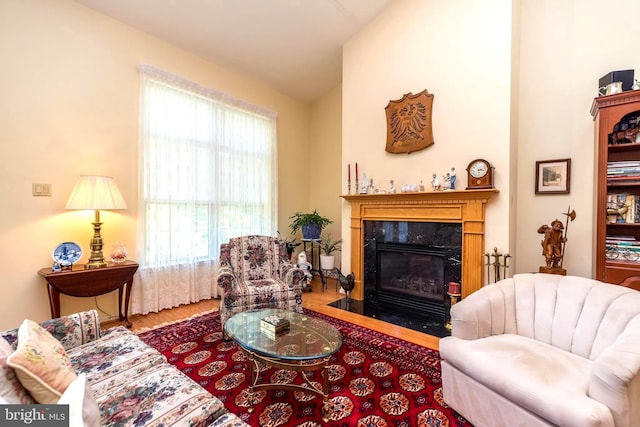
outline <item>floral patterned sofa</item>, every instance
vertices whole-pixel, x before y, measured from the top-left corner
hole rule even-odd
[[[225,409],[221,401],[167,362],[163,355],[143,342],[134,333],[121,326],[102,331],[96,310],[90,310],[36,324],[32,322],[31,330],[43,329],[51,341],[58,340],[64,351],[58,349],[57,353],[66,353],[70,362],[71,375],[86,378],[86,383],[95,398],[99,412],[99,421],[88,423],[85,418],[84,424],[111,426],[167,426],[171,425],[190,426],[247,426],[244,422]],[[23,345],[18,345],[24,338],[23,326],[30,321],[26,321],[19,329],[1,332],[0,335],[9,343],[0,343],[0,399],[8,403],[44,403],[33,400],[34,390],[18,390],[23,380],[20,366],[15,367],[16,375],[7,366],[12,359],[7,350],[19,353]],[[12,401],[6,399],[7,390],[13,388],[18,397]],[[30,349],[26,359],[31,359],[34,350]]]

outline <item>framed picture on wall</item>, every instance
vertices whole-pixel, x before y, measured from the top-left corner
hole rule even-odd
[[[555,160],[536,161],[536,181],[535,194],[568,194],[570,190],[571,159],[559,159]]]

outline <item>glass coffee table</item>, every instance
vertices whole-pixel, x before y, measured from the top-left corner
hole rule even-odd
[[[328,360],[342,347],[342,335],[338,329],[323,320],[304,314],[278,309],[259,309],[236,314],[225,323],[224,329],[225,335],[235,341],[246,356],[250,375],[250,384],[248,398],[250,406],[249,413],[253,412],[253,397],[256,390],[277,388],[316,394],[323,398],[322,418],[327,423],[329,419],[328,388],[329,376],[327,370]],[[257,384],[260,370],[259,363],[275,368],[301,372],[305,384],[287,384],[275,383]],[[275,335],[262,331],[261,319],[274,315],[289,320],[289,328]],[[321,388],[313,384],[307,376],[307,372],[322,370],[323,379]]]

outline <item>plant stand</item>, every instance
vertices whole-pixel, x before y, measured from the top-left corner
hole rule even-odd
[[[303,250],[309,255],[308,261],[312,263],[312,273],[318,273],[321,279],[324,288],[326,283],[322,270],[320,267],[320,239],[306,239],[302,239],[303,246]],[[307,251],[307,247],[309,244],[309,251]],[[309,287],[309,291],[312,289]]]
[[[335,268],[329,269],[321,269],[324,278],[323,287],[323,292],[327,291],[328,284],[328,280],[327,279],[332,277],[335,279],[335,283],[336,287],[335,288],[336,292],[339,292],[340,288],[340,284],[339,282],[337,273]]]

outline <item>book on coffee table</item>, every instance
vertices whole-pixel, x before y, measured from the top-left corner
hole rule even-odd
[[[288,319],[281,317],[277,315],[270,315],[265,317],[260,320],[261,326],[261,330],[264,332],[273,333],[274,335],[279,332],[289,329],[290,323]]]

